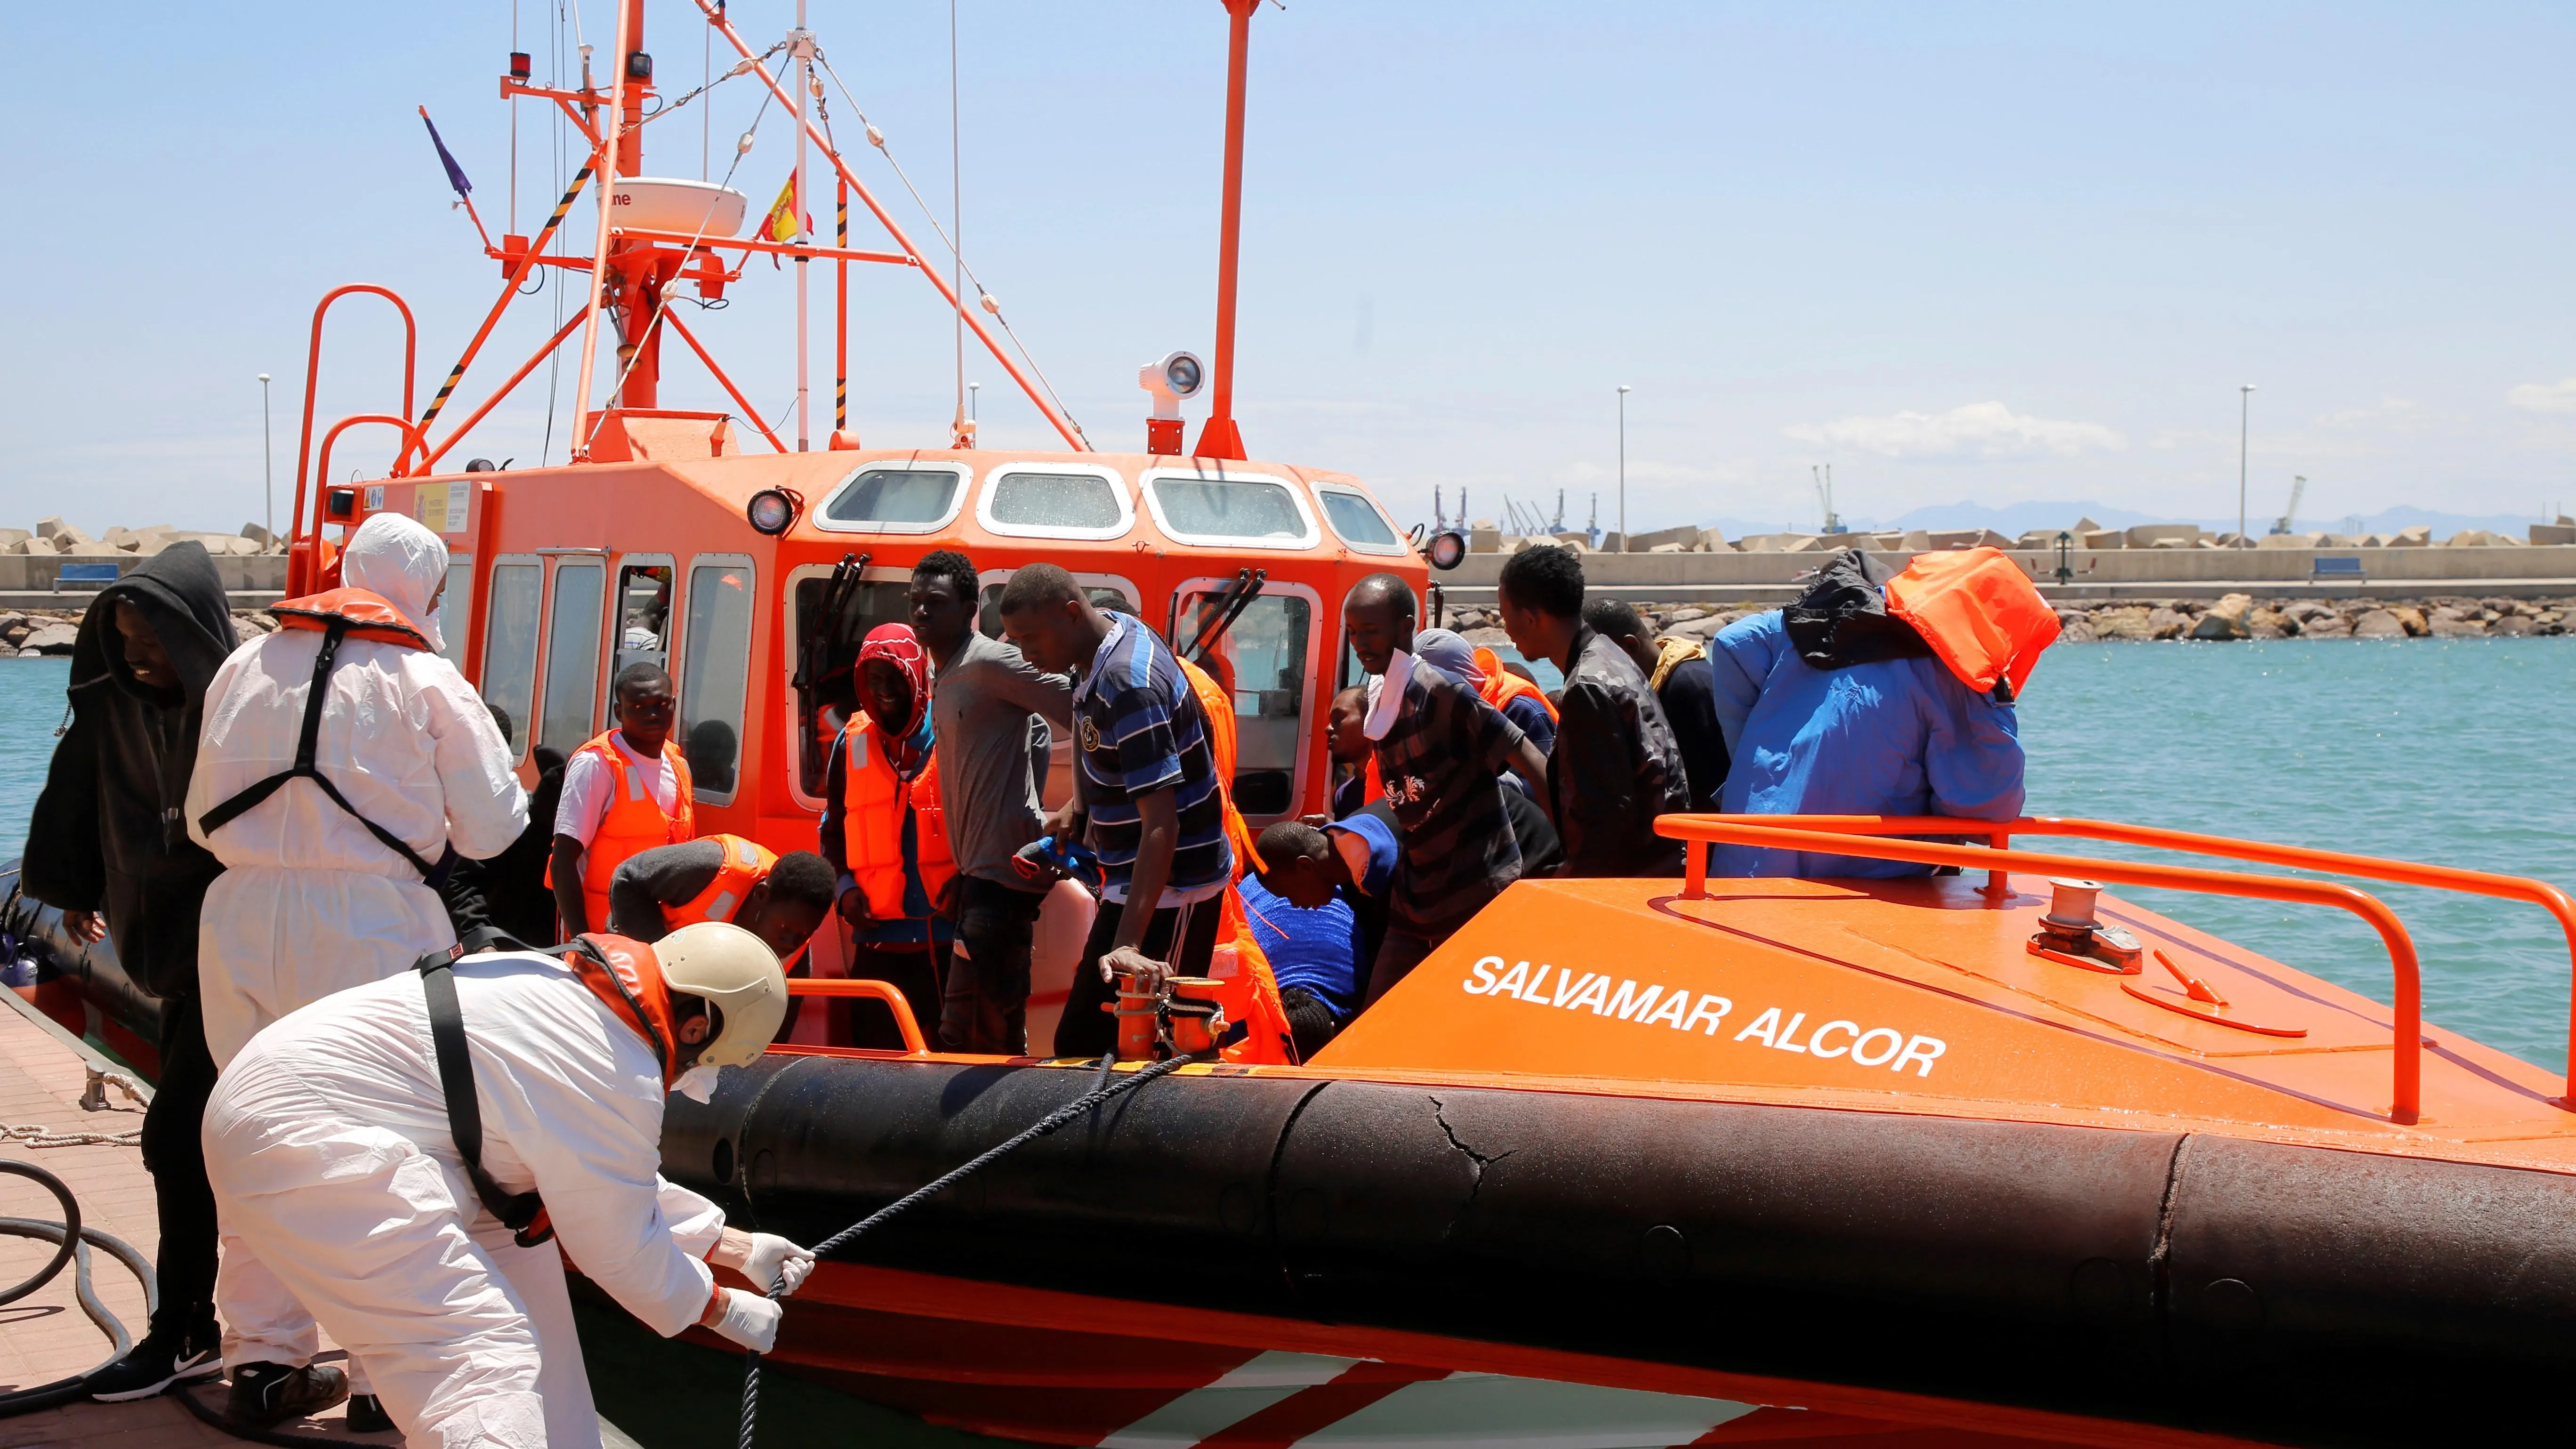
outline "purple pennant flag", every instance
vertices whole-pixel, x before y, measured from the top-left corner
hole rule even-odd
[[[470,192],[471,184],[439,135],[424,106],[418,110],[430,135],[453,190],[461,197]]]

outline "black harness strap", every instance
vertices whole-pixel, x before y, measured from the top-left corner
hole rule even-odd
[[[328,623],[316,658],[294,764],[287,770],[265,777],[209,810],[199,821],[200,829],[208,835],[262,803],[292,779],[312,780],[326,796],[382,843],[418,870],[425,881],[439,881],[446,863],[434,866],[402,839],[361,814],[316,766],[318,734],[326,702],[326,684],[336,662],[337,649],[351,625],[347,619],[335,618]]]
[[[435,1057],[451,1131],[471,1183],[484,1206],[511,1231],[518,1246],[532,1247],[549,1240],[554,1234],[539,1193],[510,1194],[495,1182],[482,1165],[483,1130],[470,1057],[452,965],[470,950],[464,944],[422,956],[414,967],[422,977]],[[532,950],[503,933],[488,930],[474,950]],[[578,941],[567,946],[542,950],[542,954],[560,956],[588,948]]]

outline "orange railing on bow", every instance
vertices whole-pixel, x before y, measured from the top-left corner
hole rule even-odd
[[[1997,850],[2009,850],[2014,835],[2080,838],[2150,847],[2524,902],[2542,907],[2558,922],[2569,944],[2571,978],[2568,1076],[2560,1106],[2576,1111],[2576,901],[2558,887],[2533,878],[2117,822],[2065,817],[2021,817],[1997,823],[1942,817],[1842,816],[1712,816],[1686,818],[1751,823],[1852,835],[1984,835]],[[1704,863],[1696,858],[1690,865],[1696,872]],[[1993,874],[1999,886],[2001,866]]]
[[[1747,845],[2002,872],[2016,868],[2125,884],[2336,907],[2353,912],[2376,930],[2390,954],[2395,980],[2393,1077],[2390,1120],[2411,1125],[2420,1118],[2422,1030],[2420,968],[2414,944],[2399,918],[2380,899],[2350,886],[2256,874],[1875,837],[1882,833],[1962,833],[1961,825],[1974,826],[1977,834],[2006,834],[2023,825],[2041,826],[2041,821],[1974,822],[1934,817],[1824,817],[1715,815],[1669,815],[1656,820],[1658,834],[1687,841]],[[1686,868],[1685,899],[1706,897],[1705,853],[1691,850]]]
[[[854,997],[875,999],[884,1002],[892,1014],[907,1055],[927,1054],[928,1047],[908,1001],[894,985],[880,980],[838,978],[790,978],[787,983],[790,997]]]

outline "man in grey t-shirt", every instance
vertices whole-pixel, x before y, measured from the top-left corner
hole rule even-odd
[[[1071,680],[1038,671],[1012,646],[976,632],[979,580],[970,558],[954,550],[938,550],[917,563],[909,585],[911,624],[933,661],[933,726],[950,844],[959,871],[942,906],[956,922],[957,936],[943,993],[938,1045],[946,1051],[1024,1055],[1034,925],[1048,885],[1023,879],[1011,864],[1015,852],[1041,835],[1041,801],[1051,741],[1048,725],[1070,729]]]

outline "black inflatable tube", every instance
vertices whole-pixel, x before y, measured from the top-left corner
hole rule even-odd
[[[2548,1174],[2184,1135],[1774,1107],[1250,1077],[1181,1076],[1153,1084],[1094,1121],[1033,1145],[859,1245],[854,1258],[968,1279],[1375,1326],[2189,1427],[2295,1444],[2408,1444],[2559,1427],[2576,1333],[2576,1181]],[[707,1107],[672,1099],[663,1142],[668,1175],[715,1197],[742,1221],[808,1241],[830,1234],[1082,1093],[1083,1071],[775,1057],[731,1079]],[[1191,1272],[1137,1275],[1137,1243]]]

